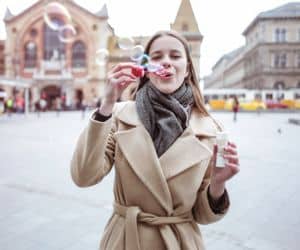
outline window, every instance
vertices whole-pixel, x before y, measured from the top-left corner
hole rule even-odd
[[[274,85],[274,89],[279,90],[286,88],[285,87],[285,86],[284,82],[280,81],[276,82]]]
[[[286,42],[286,29],[279,29],[278,27],[275,31],[275,42]]]
[[[44,24],[44,59],[48,61],[52,58],[56,60],[60,60],[61,58],[65,58],[65,45],[59,39],[59,37],[56,31],[49,28],[48,25]],[[59,27],[62,26],[63,22],[59,19],[53,19],[53,22],[56,22]]]
[[[298,29],[298,41],[300,41],[300,29]]]
[[[300,52],[298,52],[297,55],[296,61],[297,60],[296,64],[297,68],[300,68]]]
[[[280,42],[280,30],[278,29],[276,29],[275,34],[275,40],[276,42]]]
[[[189,29],[188,24],[184,23],[182,25],[182,31],[188,31]]]
[[[86,50],[85,45],[82,41],[78,41],[74,43],[72,50],[72,67],[75,68],[81,68],[86,67]]]
[[[271,93],[267,93],[266,96],[267,101],[268,100],[272,100],[273,98],[273,94]]]
[[[280,62],[280,54],[278,53],[277,52],[274,56],[274,64],[273,64],[275,68],[279,68]]]
[[[274,59],[273,66],[276,68],[286,68],[287,64],[287,57],[286,53],[275,53],[274,55]]]
[[[36,37],[38,33],[36,29],[34,28],[33,27],[30,31],[30,35],[33,39],[34,38]]]
[[[285,53],[283,54],[281,54],[280,67],[282,68],[286,68],[286,63],[287,59],[286,61],[287,58]]]
[[[24,49],[24,63],[25,68],[34,68],[36,67],[37,55],[37,48],[36,44],[32,42],[29,42],[25,44]]]
[[[286,42],[286,29],[282,29],[281,32],[281,42]]]

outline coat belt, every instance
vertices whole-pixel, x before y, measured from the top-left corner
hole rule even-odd
[[[141,250],[137,223],[142,222],[152,226],[157,226],[167,246],[167,249],[180,250],[180,244],[176,238],[169,225],[172,224],[176,224],[190,222],[193,220],[191,213],[192,212],[188,212],[178,216],[166,216],[166,217],[154,215],[154,214],[142,212],[140,208],[136,206],[125,206],[115,203],[114,206],[114,212],[125,218],[125,250]]]

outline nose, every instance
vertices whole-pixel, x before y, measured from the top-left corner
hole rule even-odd
[[[172,65],[168,62],[163,62],[162,65],[164,68],[170,68],[171,66]]]
[[[168,68],[172,66],[171,65],[170,60],[168,56],[165,56],[162,60],[161,64],[164,68]]]

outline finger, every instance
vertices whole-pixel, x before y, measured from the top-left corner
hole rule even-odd
[[[234,148],[237,148],[236,144],[235,144],[232,142],[228,142],[228,146],[229,145]]]
[[[136,67],[136,64],[130,63],[120,63],[116,65],[111,71],[113,73],[115,73],[120,70],[128,68],[132,68]]]
[[[119,71],[115,73],[110,75],[109,77],[114,78],[118,78],[122,76],[126,76],[132,78],[130,79],[134,80],[138,78],[134,76],[134,75],[127,72],[121,71]]]
[[[110,81],[112,85],[117,86],[121,84],[123,82],[135,82],[136,80],[131,78],[127,76],[122,76],[118,78],[114,78],[110,80],[112,81]]]
[[[233,163],[239,165],[239,160],[237,155],[224,155],[225,160],[226,159],[231,163]]]
[[[130,81],[125,81],[121,83],[118,85],[120,88],[124,88],[125,89],[126,88],[131,84],[135,83],[137,81],[132,81],[128,80]]]
[[[226,146],[224,149],[225,152],[235,155],[237,155],[237,150],[234,148],[230,146]]]
[[[226,164],[225,162],[225,167],[229,168],[232,175],[232,176],[238,173],[240,170],[239,166],[236,164],[227,162]]]

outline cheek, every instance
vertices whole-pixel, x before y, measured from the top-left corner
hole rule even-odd
[[[183,62],[179,64],[178,64],[177,68],[179,73],[180,71],[180,74],[184,74],[182,75],[187,76],[189,68],[187,63],[185,62]]]

